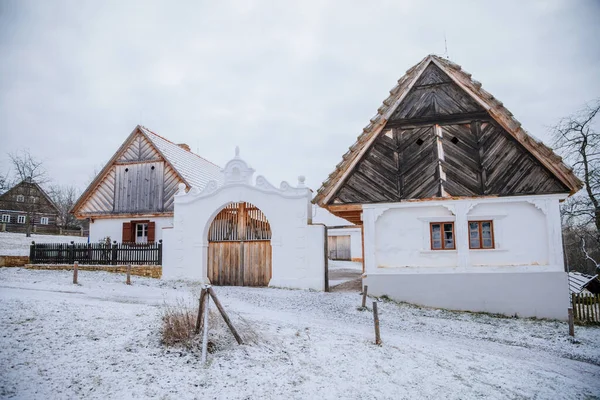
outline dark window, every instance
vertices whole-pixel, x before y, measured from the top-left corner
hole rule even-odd
[[[455,248],[454,222],[441,222],[439,223],[430,223],[431,249],[433,250],[454,250]]]

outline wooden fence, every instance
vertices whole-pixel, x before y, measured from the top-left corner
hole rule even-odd
[[[572,303],[574,318],[577,322],[584,323],[600,323],[600,295],[598,294],[572,293]]]
[[[144,244],[126,244],[113,242],[113,244],[89,243],[37,243],[33,242],[30,246],[30,263],[35,264],[73,264],[76,260],[79,264],[86,265],[125,265],[129,264],[138,265],[162,265],[162,239],[158,243]]]

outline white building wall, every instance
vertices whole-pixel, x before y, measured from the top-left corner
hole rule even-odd
[[[173,227],[173,217],[141,217],[129,218],[111,218],[101,219],[95,218],[93,223],[90,220],[89,231],[89,238],[90,242],[96,242],[108,236],[110,237],[112,241],[122,242],[122,237],[123,223],[132,221],[133,220],[147,220],[155,222],[156,226],[155,237],[156,241],[163,239],[162,234],[164,228]]]
[[[496,198],[485,198],[364,205],[363,217],[365,237],[365,284],[369,284],[369,292],[375,295],[388,295],[398,300],[429,306],[461,310],[480,311],[514,315],[566,319],[568,304],[568,287],[563,265],[559,207],[559,201],[565,195],[545,195]],[[469,249],[467,223],[474,220],[493,220],[495,249]],[[430,250],[430,223],[454,221],[456,250]]]

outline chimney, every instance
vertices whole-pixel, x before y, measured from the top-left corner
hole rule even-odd
[[[182,144],[178,144],[178,146],[185,150],[189,152],[190,150],[191,152],[190,146],[184,143],[180,143]]]

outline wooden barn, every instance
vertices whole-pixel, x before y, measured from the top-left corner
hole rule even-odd
[[[538,317],[567,318],[568,286],[563,264],[559,203],[582,187],[581,182],[552,150],[528,134],[508,110],[456,63],[430,54],[406,72],[391,91],[389,96],[319,190],[313,202],[354,223],[363,225],[364,241],[365,282],[374,296],[386,294],[396,299],[436,307]]]
[[[110,160],[77,201],[72,210],[77,219],[90,219],[90,241],[94,242],[107,238],[124,243],[150,243],[162,239],[162,229],[173,226],[174,197],[180,183],[185,185],[186,190],[193,188],[200,190],[211,180],[221,182],[223,178],[220,167],[192,152],[187,144],[175,144],[145,127],[138,125],[131,133]]]

